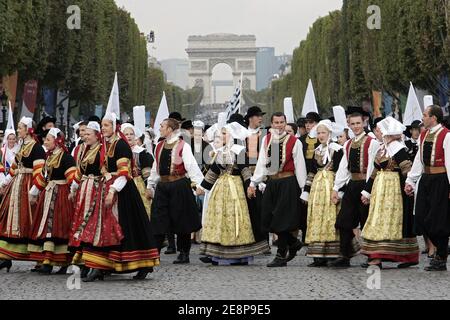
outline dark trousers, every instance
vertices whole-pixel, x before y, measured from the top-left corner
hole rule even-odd
[[[342,201],[341,209],[337,217],[335,228],[339,230],[340,234],[340,255],[345,258],[350,258],[352,253],[352,243],[354,236],[353,230],[359,226],[363,229],[364,226],[368,217],[369,207],[362,204],[361,199],[361,192],[365,186],[365,181],[351,181],[348,185]]]
[[[288,246],[290,246],[296,243],[297,242],[297,238],[296,238],[289,232],[284,232],[280,233],[277,233],[278,238],[277,242],[278,244],[278,249],[277,254],[284,258],[287,254]]]
[[[177,234],[177,247],[179,252],[189,253],[191,248],[191,235],[189,234]],[[156,239],[159,252],[161,251],[165,237],[165,235],[156,235],[155,237]]]
[[[175,238],[175,234],[171,233],[167,235],[168,244],[168,248],[172,248],[176,250],[177,246],[176,248]]]
[[[436,248],[436,254],[441,258],[446,259],[448,256],[448,247],[449,237],[430,237],[430,239],[433,244]]]
[[[354,235],[353,230],[351,230],[341,229],[340,231],[339,229],[340,235],[340,252],[343,258],[350,258],[352,254],[352,245],[354,237]]]

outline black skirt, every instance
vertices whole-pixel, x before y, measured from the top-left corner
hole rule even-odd
[[[415,215],[415,227],[417,234],[432,237],[448,237],[450,234],[450,214],[449,195],[450,189],[447,174],[443,174],[432,175],[424,174],[420,180],[417,193]]]
[[[130,251],[154,249],[157,248],[156,242],[152,233],[150,224],[145,207],[139,192],[133,180],[129,180],[122,191],[118,193],[118,201],[119,223],[124,234],[124,238],[121,243],[120,251]]]
[[[292,176],[286,178],[274,180],[269,180],[267,184],[266,189],[263,195],[262,204],[262,228],[264,232],[270,232],[274,233],[289,232],[298,230],[300,226],[300,189],[296,177]]]
[[[155,194],[152,204],[151,215],[151,221],[152,229],[155,235],[162,235],[170,233],[179,234],[188,234],[201,230],[201,220],[199,216],[198,209],[195,198],[188,179],[185,178],[177,181],[164,183],[160,182],[156,187]]]

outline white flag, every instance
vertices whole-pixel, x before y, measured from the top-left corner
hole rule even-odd
[[[306,117],[307,114],[311,112],[319,113],[314,91],[313,85],[311,80],[310,78],[308,85],[303,105],[302,114],[303,117]]]
[[[424,107],[425,109],[429,107],[430,106],[434,105],[434,103],[433,96],[431,95],[428,95],[424,96]]]
[[[139,129],[141,133],[144,133],[145,131],[146,123],[145,106],[137,106],[133,108],[133,114],[134,124],[135,128]]]
[[[6,128],[6,130],[10,130],[15,131],[14,125],[13,114],[10,100],[9,102],[9,107],[8,116],[8,120]]]
[[[422,110],[418,99],[416,94],[415,89],[412,83],[410,83],[410,87],[406,105],[405,112],[403,118],[403,124],[406,126],[410,126],[414,121],[418,120],[422,121]]]
[[[115,76],[115,77],[108,104],[106,111],[106,113],[115,113],[117,117],[120,117],[121,113],[120,112],[120,105],[119,92],[118,79],[118,75],[116,71]]]
[[[293,99],[290,97],[284,99],[284,114],[285,114],[287,119],[287,123],[294,123],[295,121],[294,116],[293,103]]]
[[[165,92],[163,92],[163,95],[154,124],[153,128],[156,136],[156,142],[159,140],[160,136],[160,126],[163,121],[168,118],[169,118],[169,110],[166,98]]]

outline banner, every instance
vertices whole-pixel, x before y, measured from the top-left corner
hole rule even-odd
[[[373,90],[372,92],[373,98],[373,117],[374,119],[378,118],[382,116],[381,110],[382,96],[382,92]]]
[[[45,105],[45,107],[44,111],[47,115],[54,116],[56,112],[55,108],[56,98],[56,90],[52,88],[43,88],[43,97]]]
[[[33,118],[36,108],[36,102],[38,90],[38,82],[35,80],[31,80],[27,82],[26,82],[24,86],[23,101],[22,106],[21,117],[28,117]]]

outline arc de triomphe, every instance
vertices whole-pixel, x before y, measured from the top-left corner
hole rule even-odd
[[[243,88],[248,89],[256,90],[256,55],[257,51],[256,44],[256,37],[252,35],[216,34],[202,36],[190,36],[188,39],[188,48],[186,49],[189,59],[189,85],[191,88],[195,86],[200,86],[204,88],[204,93],[202,105],[208,105],[212,104],[212,97],[211,90],[212,84],[211,80],[212,76],[212,70],[217,64],[224,63],[231,67],[233,74],[233,85],[236,87],[240,79],[241,73],[243,73]]]

